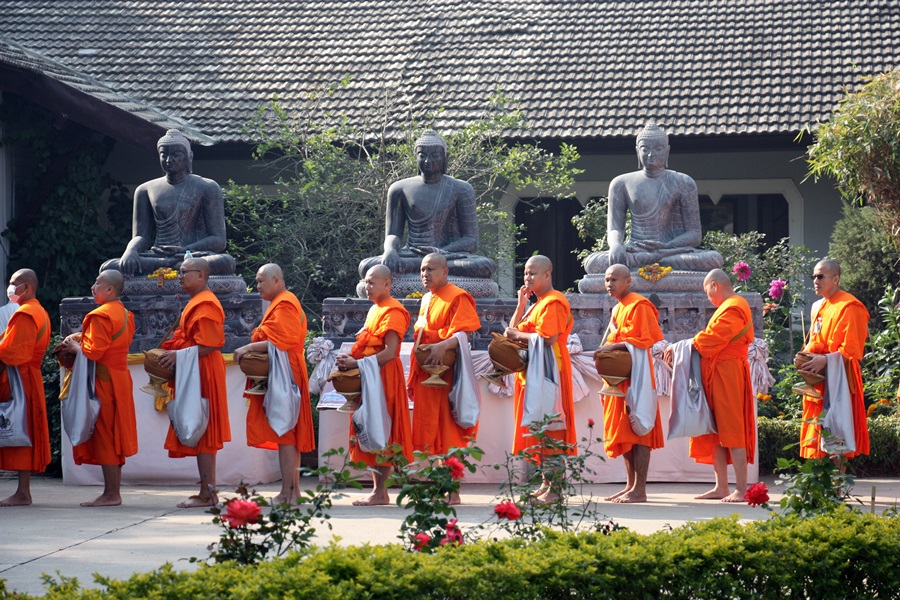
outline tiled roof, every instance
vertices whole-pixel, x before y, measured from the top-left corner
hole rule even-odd
[[[77,71],[112,95],[181,120],[224,142],[244,139],[241,130],[258,106],[277,93],[286,107],[298,106],[309,89],[353,75],[340,110],[352,113],[378,102],[385,87],[399,90],[401,97],[415,99],[437,94],[446,108],[437,126],[451,129],[480,114],[495,87],[518,99],[532,127],[530,134],[538,137],[593,138],[632,136],[645,121],[654,120],[680,135],[793,134],[809,123],[827,118],[847,87],[858,86],[861,76],[900,67],[900,0],[805,1],[801,0],[638,0],[613,2],[566,0],[434,0],[419,3],[383,0],[244,0],[238,1],[0,0],[0,37]]]
[[[147,122],[154,124],[163,129],[177,128],[189,135],[193,140],[205,144],[212,144],[214,140],[189,124],[163,112],[141,101],[119,93],[110,86],[99,82],[56,61],[19,45],[0,38],[0,64],[28,71],[51,78],[97,100],[113,106]]]

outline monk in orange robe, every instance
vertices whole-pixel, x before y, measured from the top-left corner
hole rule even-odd
[[[100,464],[104,480],[104,491],[96,500],[80,503],[84,507],[121,505],[122,501],[120,492],[122,467],[127,457],[136,454],[138,449],[137,429],[133,396],[133,384],[128,367],[127,357],[135,329],[134,316],[126,310],[119,298],[124,289],[124,279],[120,272],[106,269],[97,278],[91,289],[94,301],[100,306],[84,317],[82,332],[68,336],[65,341],[70,352],[83,352],[88,359],[96,362],[95,393],[101,403],[100,412],[92,436],[88,441],[72,448],[76,464]]]
[[[651,450],[664,447],[663,431],[658,406],[654,428],[648,433],[640,437],[634,433],[626,409],[625,397],[601,395],[604,408],[604,444],[607,455],[612,458],[622,455],[625,462],[626,472],[626,484],[624,489],[605,499],[617,503],[646,502],[646,486]],[[645,351],[652,378],[652,360],[649,349],[664,338],[659,325],[657,308],[642,295],[630,291],[632,281],[629,269],[625,265],[617,264],[609,267],[605,273],[605,283],[609,295],[619,300],[611,315],[614,327],[609,334],[605,345],[598,348],[596,352],[621,350],[627,351],[626,343]],[[627,391],[630,381],[619,384],[621,391]]]
[[[813,305],[811,312],[811,325],[810,338],[805,348],[806,352],[816,354],[804,367],[805,371],[824,374],[827,361],[824,355],[840,351],[845,363],[850,390],[856,450],[842,456],[849,458],[871,452],[860,365],[868,332],[869,313],[863,304],[853,296],[839,288],[841,269],[837,261],[826,258],[815,265],[813,277],[815,293],[823,298]],[[817,421],[823,409],[823,400],[803,395],[803,409],[801,429],[800,452],[802,458],[821,458],[826,455],[821,449],[821,429]],[[824,395],[825,382],[817,384],[817,391]]]
[[[525,263],[524,282],[517,293],[517,305],[505,335],[512,339],[527,343],[532,333],[538,333],[546,345],[555,355],[560,378],[559,391],[565,416],[564,428],[547,432],[548,436],[565,445],[565,454],[577,455],[577,437],[574,419],[574,406],[571,359],[566,344],[574,323],[569,303],[565,295],[554,289],[552,282],[552,262],[546,256],[534,255]],[[524,412],[525,388],[527,384],[525,373],[521,372],[516,375],[514,392],[515,428],[513,453],[535,447],[535,441],[527,427],[521,425]],[[534,495],[537,502],[550,503],[558,499],[561,493],[561,474],[554,469],[543,468],[541,488]],[[526,312],[526,303],[532,297],[537,301]]]
[[[21,268],[12,275],[7,292],[8,299],[20,305],[10,319],[7,327],[0,340],[0,361],[5,365],[18,367],[27,400],[28,433],[32,443],[31,447],[0,447],[0,470],[17,471],[18,485],[15,493],[0,501],[0,506],[13,506],[30,505],[32,501],[30,484],[32,472],[44,472],[51,459],[51,455],[45,395],[41,370],[43,356],[49,344],[51,331],[49,316],[37,300],[38,279],[33,270]],[[0,376],[0,399],[7,402],[10,398],[8,375],[5,369]]]
[[[403,366],[400,357],[400,344],[410,324],[410,315],[400,302],[390,296],[392,279],[390,269],[383,265],[375,265],[369,269],[364,280],[367,298],[375,303],[367,316],[363,330],[359,333],[349,355],[343,354],[337,357],[336,364],[339,369],[346,370],[357,368],[357,359],[375,355],[378,362],[388,410],[392,423],[389,445],[400,445],[407,460],[412,460],[412,436]],[[392,469],[391,464],[378,464],[379,453],[369,453],[362,450],[356,440],[356,432],[351,419],[350,428],[350,459],[364,463],[373,470],[373,492],[365,498],[353,502],[354,506],[384,505],[390,502],[385,483]]]
[[[269,341],[288,355],[293,379],[300,392],[300,410],[298,420],[294,428],[281,436],[277,435],[270,425],[263,408],[264,396],[259,394],[244,394],[249,402],[246,426],[247,442],[249,446],[278,451],[282,483],[281,491],[273,499],[275,504],[296,502],[299,495],[299,472],[301,452],[312,452],[316,448],[304,347],[307,330],[307,319],[299,301],[295,295],[286,289],[282,269],[278,265],[270,263],[262,266],[258,271],[256,277],[257,288],[262,299],[270,302],[259,326],[251,334],[251,343],[234,350],[234,358],[237,363],[248,352],[268,352]]]
[[[446,351],[458,349],[459,341],[455,334],[459,332],[471,333],[480,329],[481,325],[476,310],[475,301],[469,293],[448,281],[449,271],[446,258],[442,254],[432,253],[423,258],[420,271],[424,287],[432,293],[428,305],[422,304],[415,327],[415,335],[419,349],[431,351],[425,363],[431,365],[441,365]],[[430,376],[416,361],[412,359],[408,381],[408,391],[414,403],[412,422],[413,445],[415,450],[427,452],[432,455],[444,454],[454,447],[463,448],[476,436],[477,426],[462,428],[453,420],[449,399],[450,387],[438,387],[421,385]],[[449,384],[453,383],[453,367],[441,376]],[[451,504],[459,503],[458,493],[451,500]],[[457,362],[462,357],[457,353]]]
[[[179,324],[171,339],[162,344],[162,348],[169,351],[163,354],[159,362],[165,367],[174,368],[176,361],[176,350],[198,345],[201,396],[209,400],[209,420],[207,428],[196,447],[189,447],[181,443],[170,425],[164,446],[172,459],[196,455],[200,480],[200,493],[177,505],[182,508],[214,506],[218,500],[215,489],[216,475],[216,454],[231,438],[225,375],[225,363],[220,350],[225,344],[224,325],[224,312],[220,303],[208,286],[210,270],[208,262],[202,258],[186,259],[180,267],[179,280],[182,289],[189,294],[190,299],[182,313]]]
[[[719,499],[725,502],[744,502],[747,485],[747,464],[754,462],[756,439],[756,418],[748,358],[748,348],[754,337],[752,313],[746,300],[734,292],[730,277],[721,269],[713,269],[704,279],[704,289],[711,303],[717,307],[706,328],[694,337],[693,344],[701,356],[701,377],[707,400],[715,417],[718,433],[690,438],[689,454],[698,463],[714,465],[715,487],[696,499]],[[736,490],[730,494],[726,466],[733,463],[736,481]]]

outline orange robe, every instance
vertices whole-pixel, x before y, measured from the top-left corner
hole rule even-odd
[[[35,298],[22,303],[10,319],[6,330],[0,339],[0,362],[6,365],[18,367],[28,404],[28,431],[32,447],[0,447],[0,470],[44,472],[51,458],[46,402],[41,369],[42,360],[50,341],[51,328],[48,314]],[[5,368],[0,378],[2,400],[7,401],[9,397],[8,375]]]
[[[219,349],[224,346],[224,311],[214,293],[207,289],[191,298],[182,313],[179,325],[171,339],[162,344],[162,349],[177,350],[197,345],[212,347],[218,349],[198,359],[200,374],[201,395],[209,400],[209,423],[197,446],[192,448],[181,443],[170,425],[164,446],[172,459],[202,454],[216,454],[231,437],[228,409],[224,359]]]
[[[812,330],[805,351],[817,354],[840,352],[844,359],[851,396],[856,444],[856,451],[845,455],[850,458],[860,454],[870,454],[870,445],[860,365],[868,332],[867,324],[870,316],[864,305],[852,295],[839,289],[833,296],[818,303],[819,309],[812,319]],[[820,425],[808,421],[816,422],[823,409],[823,400],[804,396],[801,430],[801,458],[820,458],[826,456],[820,449]],[[825,382],[817,385],[817,390],[824,394]]]
[[[299,301],[293,293],[286,290],[278,294],[271,302],[260,324],[252,333],[251,342],[270,341],[280,350],[288,353],[293,378],[300,391],[300,411],[298,420],[294,429],[279,437],[272,429],[263,409],[264,396],[257,394],[244,394],[249,402],[246,427],[247,442],[249,446],[273,450],[277,450],[279,445],[288,445],[296,447],[299,452],[309,452],[315,449],[315,436],[312,417],[304,343],[307,332],[307,319]]]
[[[384,336],[390,331],[396,332],[402,342],[410,323],[410,315],[398,300],[390,297],[374,305],[374,309],[369,311],[363,330],[359,333],[349,355],[356,360],[376,354],[385,348]],[[397,355],[381,367],[380,371],[385,394],[388,412],[392,420],[392,427],[389,444],[400,444],[408,460],[412,460],[412,437],[404,372],[398,344]],[[356,442],[356,432],[351,419],[350,428],[350,458],[354,461],[361,461],[370,467],[379,466],[376,458],[379,454],[364,452]],[[365,403],[365,397],[360,400]]]
[[[726,448],[745,448],[749,464],[755,461],[756,433],[755,409],[748,358],[748,348],[754,337],[751,310],[746,300],[737,294],[725,300],[716,310],[706,328],[694,337],[693,344],[701,356],[701,377],[707,400],[715,417],[718,433],[690,438],[689,454],[697,463],[712,464],[716,445]],[[749,325],[748,329],[735,340],[738,335]],[[727,462],[732,463],[730,450]]]
[[[528,334],[537,332],[542,338],[548,338],[558,335],[557,341],[551,346],[557,361],[560,378],[560,393],[565,415],[565,429],[547,432],[548,436],[568,444],[567,454],[577,454],[577,436],[575,426],[571,359],[566,344],[574,323],[569,303],[564,294],[556,290],[551,290],[541,297],[517,326],[518,330]],[[512,451],[516,453],[535,445],[535,439],[530,436],[528,427],[521,426],[524,409],[524,397],[526,381],[525,372],[516,373],[514,393],[514,405],[516,426]]]
[[[652,303],[640,294],[630,292],[613,308],[612,319],[616,328],[608,337],[607,344],[626,342],[640,349],[645,349],[650,361],[650,347],[664,338],[658,322],[658,311]],[[604,410],[604,444],[607,455],[613,458],[630,451],[635,444],[647,446],[652,449],[664,447],[664,438],[660,415],[658,408],[654,427],[650,432],[642,436],[637,436],[633,431],[627,415],[624,397],[603,395],[602,399]],[[619,385],[620,389],[627,391],[630,380]]]
[[[134,316],[130,312],[125,323],[125,307],[119,300],[103,304],[85,316],[82,327],[82,349],[87,358],[96,362],[95,392],[101,403],[100,412],[92,436],[88,441],[73,448],[73,456],[76,464],[124,465],[126,457],[137,453],[138,444],[132,380],[128,367],[127,357],[135,329]]]
[[[476,437],[477,427],[463,428],[457,425],[452,417],[449,401],[450,387],[435,387],[420,385],[429,376],[412,357],[408,385],[414,404],[412,419],[413,448],[418,451],[426,451],[432,454],[443,454],[453,447],[465,447],[470,439]],[[476,311],[475,301],[469,293],[452,284],[448,283],[432,294],[429,308],[421,305],[419,313],[420,318],[427,314],[427,323],[422,333],[419,344],[434,344],[450,338],[458,332],[474,332],[482,327]],[[452,383],[455,365],[441,376],[446,382]],[[414,337],[418,339],[420,329],[416,328]],[[460,355],[457,351],[457,361]]]

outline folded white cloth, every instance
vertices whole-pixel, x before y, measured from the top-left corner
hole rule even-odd
[[[711,433],[717,433],[716,422],[703,390],[699,353],[694,349],[691,338],[672,344],[673,357],[671,395],[671,411],[668,423],[668,440],[683,437],[694,437]]]
[[[95,395],[95,379],[96,365],[94,361],[90,360],[81,352],[77,352],[74,361],[68,396],[61,401],[60,410],[64,428],[73,446],[85,443],[91,438],[100,410],[101,402]]]
[[[636,348],[632,343],[624,342],[631,357],[632,364],[630,382],[625,398],[629,421],[633,431],[636,435],[641,436],[648,434],[654,427],[658,411],[658,403],[657,392],[653,384],[650,355],[647,349]]]
[[[468,334],[464,332],[457,332],[455,336],[459,346],[454,371],[453,383],[449,395],[450,408],[452,416],[457,425],[466,428],[475,426],[479,420],[481,401],[480,390],[473,366]]]
[[[825,392],[823,402],[823,415],[821,419],[821,428],[828,431],[828,435],[821,435],[821,451],[831,454],[844,454],[856,451],[856,445],[851,395],[844,365],[844,359],[840,352],[834,352],[825,355],[827,360]]]
[[[392,420],[388,410],[379,366],[376,357],[373,355],[357,360],[361,378],[361,405],[354,413],[352,419],[356,432],[357,440],[361,449],[367,452],[376,452],[384,449],[389,443],[392,426]]]
[[[269,368],[266,393],[263,400],[263,408],[270,426],[277,435],[281,436],[294,428],[299,417],[300,405],[300,391],[293,378],[293,373],[291,369],[289,354],[277,348],[272,342],[268,342]]]
[[[206,430],[209,422],[209,400],[201,396],[198,346],[192,346],[176,351],[175,398],[167,404],[167,412],[176,435],[182,444],[192,448],[196,447]]]
[[[537,333],[530,333],[529,338],[529,361],[526,372],[526,383],[524,392],[523,413],[521,426],[528,426],[535,422],[540,422],[549,415],[554,414],[560,415],[548,425],[547,430],[560,430],[565,429],[565,412],[562,402],[560,390],[560,375],[553,350],[544,343],[544,339]]]

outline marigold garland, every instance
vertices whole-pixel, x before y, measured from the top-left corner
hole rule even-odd
[[[178,271],[168,267],[160,267],[145,277],[148,279],[158,279],[158,287],[164,287],[164,280],[175,280],[178,276]]]
[[[673,267],[667,266],[662,266],[657,263],[653,263],[653,264],[638,268],[638,274],[644,279],[651,282],[655,282],[663,278],[673,270]]]

